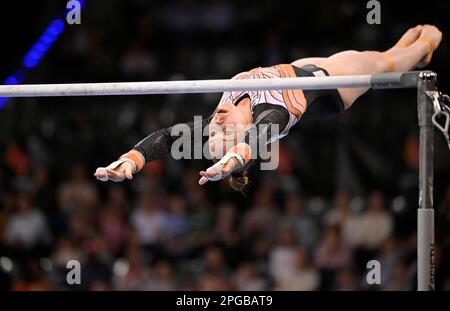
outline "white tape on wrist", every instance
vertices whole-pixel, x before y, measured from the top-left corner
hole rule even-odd
[[[213,170],[216,174],[216,175],[212,177],[208,177],[209,182],[210,181],[218,181],[223,179],[230,175],[233,172],[231,171],[225,174],[222,173],[222,166],[226,164],[229,160],[233,158],[237,160],[241,167],[244,165],[244,159],[240,154],[232,152],[230,152],[225,155],[221,160],[216,163],[211,167],[210,166],[210,170]]]
[[[131,161],[130,159],[123,158],[111,163],[106,167],[100,167],[96,169],[96,173],[101,173],[106,176],[102,178],[97,178],[101,181],[103,181],[105,182],[109,180],[106,170],[109,169],[114,169],[118,167],[122,164],[126,162],[130,162]]]
[[[138,168],[138,167],[134,160],[126,157],[121,157],[119,160],[119,161],[122,160],[125,162],[127,162],[131,164],[134,168],[133,173],[134,174],[137,172]]]

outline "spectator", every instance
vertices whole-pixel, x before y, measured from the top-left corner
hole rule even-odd
[[[148,290],[165,291],[176,290],[175,283],[173,277],[173,273],[172,268],[169,263],[164,261],[161,261],[156,263],[150,275],[146,289]]]
[[[107,283],[111,283],[110,282],[112,275],[112,264],[113,262],[112,257],[108,249],[105,241],[102,236],[97,235],[82,243],[82,249],[84,254],[85,252],[87,259],[83,266],[83,277],[84,281],[81,285],[83,289],[86,288],[90,288],[94,283],[98,281]]]
[[[244,262],[239,265],[236,274],[234,278],[234,287],[239,291],[261,291],[266,290],[267,286],[266,282],[263,277],[259,276],[255,268],[250,262]]]
[[[16,212],[11,217],[6,225],[5,232],[6,242],[12,246],[18,246],[26,249],[30,249],[41,244],[48,244],[51,240],[49,229],[44,216],[40,211],[32,206],[31,198],[26,194],[19,194],[16,199]]]
[[[276,284],[282,284],[284,280],[288,278],[293,271],[296,263],[296,247],[297,247],[294,234],[292,229],[288,227],[289,228],[281,228],[278,233],[278,242],[276,246],[272,249],[270,253],[269,264],[269,269],[270,273]]]
[[[361,217],[359,234],[361,246],[368,250],[372,250],[380,248],[385,240],[390,237],[393,229],[393,217],[386,209],[383,195],[379,192],[375,191],[369,195],[368,202],[368,206],[366,212]]]
[[[336,276],[338,271],[349,267],[352,260],[352,252],[343,242],[340,233],[340,228],[336,226],[328,226],[325,230],[321,240],[318,244],[315,253],[314,263],[317,268],[320,269],[321,277],[321,283],[320,290],[331,290],[336,282]]]
[[[340,226],[342,233],[342,238],[345,244],[349,246],[358,246],[360,243],[360,235],[361,223],[359,215],[355,214],[351,207],[351,196],[349,192],[345,190],[338,190],[335,195],[333,208],[326,214],[325,219],[325,223],[328,225],[336,225]]]
[[[408,284],[407,279],[407,268],[406,264],[400,261],[395,266],[392,279],[390,280],[384,288],[385,291],[404,291],[411,290],[411,289]]]
[[[341,238],[340,233],[339,227],[334,226],[330,226],[326,228],[322,238],[317,247],[315,255],[315,263],[318,268],[321,268],[333,270],[344,268],[349,266],[351,262],[351,252],[347,246],[343,243]]]
[[[226,263],[225,257],[224,253],[222,249],[218,247],[212,246],[205,251],[204,260],[203,270],[204,272],[216,275],[229,276],[229,269]]]
[[[71,238],[78,243],[81,243],[87,239],[93,237],[96,233],[97,228],[95,223],[95,219],[92,219],[88,213],[84,212],[78,212],[72,216],[69,220],[68,233]]]
[[[226,277],[212,273],[205,273],[201,278],[200,282],[200,286],[199,290],[204,291],[228,291],[232,290],[232,285],[231,283]]]
[[[87,178],[85,166],[78,164],[71,168],[69,175],[69,179],[67,181],[63,182],[58,192],[59,205],[61,210],[68,215],[72,214],[76,211],[83,208],[88,209],[92,208],[98,203],[98,195],[97,190],[92,181]]]
[[[56,267],[61,269],[65,269],[67,264],[71,260],[77,260],[82,264],[86,261],[85,255],[80,248],[76,246],[74,242],[66,238],[60,238],[58,242],[52,255],[52,262]]]
[[[341,291],[353,291],[358,290],[357,281],[356,283],[354,272],[350,269],[344,269],[339,271],[336,277],[336,284],[334,288],[334,290]]]
[[[64,218],[60,210],[57,205],[55,197],[55,189],[50,176],[49,168],[46,166],[38,166],[34,171],[32,179],[32,186],[31,193],[36,207],[42,211],[45,215],[52,234],[56,236],[60,234],[64,231]]]
[[[186,213],[187,213],[186,209],[186,205],[184,201],[179,195],[173,195],[169,197],[168,207],[168,211],[170,211],[166,214],[167,232],[168,236],[174,239],[182,239],[188,230],[188,219]]]
[[[109,249],[112,253],[116,253],[120,251],[126,241],[128,229],[127,220],[128,220],[126,216],[128,211],[126,200],[123,188],[118,186],[119,187],[113,187],[109,193],[109,198],[99,215],[99,228],[100,232],[105,238]]]
[[[313,218],[309,216],[305,213],[303,203],[301,199],[297,194],[293,194],[288,197],[285,204],[284,214],[282,215],[280,220],[281,226],[288,226],[292,228],[294,232],[296,239],[300,245],[309,249],[313,248],[318,238],[318,224]]]
[[[209,291],[218,291],[229,290],[233,287],[229,278],[230,274],[229,268],[226,263],[223,251],[217,247],[209,247],[205,252],[200,282],[200,290]]]
[[[266,234],[270,235],[275,229],[277,222],[278,217],[278,213],[275,207],[273,190],[269,189],[265,189],[261,188],[255,195],[255,204],[244,216],[242,225],[243,231],[244,236],[249,237],[261,234]]]
[[[236,221],[237,215],[236,207],[231,203],[226,201],[218,205],[217,210],[216,223],[214,227],[215,229],[215,238],[216,242],[220,242],[229,248],[238,244],[239,238],[236,231]]]
[[[318,290],[320,283],[320,275],[318,271],[311,265],[308,254],[307,249],[298,249],[296,254],[295,265],[291,273],[286,276],[281,282],[278,288],[281,290],[296,291],[309,291]]]
[[[127,263],[126,270],[121,274],[116,276],[114,280],[114,290],[141,290],[145,288],[149,282],[150,278],[150,270],[145,266],[142,250],[138,247],[133,247],[128,250],[126,260],[127,258]]]
[[[271,253],[273,248],[273,244],[269,238],[270,237],[262,237],[262,236],[249,243],[249,248],[246,257],[254,263],[255,268],[257,272],[266,277],[269,277],[270,271],[269,261],[271,257]]]
[[[380,252],[380,256],[379,261],[382,268],[381,273],[381,281],[383,285],[390,281],[394,274],[395,269],[400,259],[402,254],[400,246],[394,238],[390,238],[384,242]]]
[[[206,193],[203,188],[194,187],[190,187],[188,190],[188,200],[190,207],[189,220],[189,230],[188,239],[195,249],[195,247],[202,247],[206,245],[211,242],[212,238],[210,233],[212,229],[212,222],[214,218],[214,214],[211,207]]]
[[[131,224],[136,231],[140,241],[143,245],[150,246],[157,244],[163,239],[167,231],[165,215],[161,209],[157,204],[156,200],[148,195],[143,195],[140,199],[137,208],[131,213]]]

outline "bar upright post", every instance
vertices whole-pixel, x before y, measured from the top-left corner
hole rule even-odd
[[[419,201],[417,239],[418,289],[420,291],[431,291],[435,289],[435,249],[433,195],[434,147],[434,126],[432,121],[433,111],[433,102],[428,96],[426,92],[432,91],[436,91],[437,74],[433,72],[423,72],[419,74],[418,87],[418,115],[420,135],[419,186]]]

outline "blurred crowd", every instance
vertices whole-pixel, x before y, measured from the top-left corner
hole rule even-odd
[[[3,170],[0,181],[4,190],[6,179],[18,184],[21,191],[1,191],[2,207],[0,216],[1,284],[2,289],[25,290],[414,290],[416,275],[416,238],[414,230],[414,219],[409,219],[411,228],[407,235],[399,229],[409,220],[402,215],[406,202],[402,196],[390,201],[380,191],[372,191],[365,197],[357,197],[345,190],[338,190],[330,202],[319,197],[306,198],[296,192],[288,192],[278,187],[280,176],[273,174],[264,177],[250,199],[245,197],[246,203],[223,198],[233,198],[225,184],[212,193],[193,182],[196,172],[185,170],[183,179],[178,182],[177,191],[169,192],[161,185],[158,177],[147,174],[127,185],[117,184],[101,189],[82,165],[69,167],[66,179],[55,185],[46,167],[39,167],[24,176],[15,171]],[[436,261],[438,289],[450,290],[450,273],[447,264],[450,253],[450,186],[444,200],[438,204],[438,246],[436,250]],[[381,284],[377,286],[367,284],[367,262],[377,259],[381,265]],[[81,265],[81,285],[68,285],[66,279],[69,260],[78,260]]]
[[[209,164],[204,161],[157,161],[150,164],[132,181],[119,184],[102,183],[92,178],[95,168],[111,162],[152,131],[177,122],[192,121],[193,114],[207,116],[216,105],[219,95],[188,95],[79,98],[35,98],[11,100],[0,113],[0,289],[25,290],[414,290],[416,286],[416,216],[418,204],[418,132],[414,91],[373,92],[366,95],[338,120],[299,124],[281,144],[279,169],[272,172],[250,172],[251,185],[244,193],[236,193],[224,182],[197,186],[198,172]],[[307,56],[325,56],[344,49],[387,49],[406,28],[421,22],[419,11],[389,4],[391,13],[383,15],[383,24],[375,27],[365,24],[366,8],[351,1],[324,1],[305,3],[298,10],[290,9],[292,1],[155,1],[97,1],[86,1],[81,24],[68,27],[40,66],[25,79],[25,83],[90,82],[225,78],[252,67],[284,63]],[[437,133],[435,170],[436,246],[436,289],[450,290],[450,167],[447,148],[441,136]],[[448,85],[448,44],[446,40],[432,63],[441,74],[441,85]],[[381,285],[369,285],[366,280],[367,262],[377,259],[381,264]],[[72,259],[81,263],[81,285],[68,285],[66,265]],[[433,12],[434,21],[444,29],[447,3],[441,2],[442,10]],[[316,25],[320,35],[311,31]]]

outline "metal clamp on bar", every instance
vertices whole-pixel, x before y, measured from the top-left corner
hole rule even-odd
[[[434,126],[441,131],[446,139],[450,151],[450,137],[449,133],[450,123],[450,97],[437,91],[429,91],[425,94],[433,101],[433,105],[434,113],[432,119]],[[444,122],[443,124],[439,123],[439,118],[443,118]]]
[[[425,72],[415,71],[409,72],[404,72],[384,73],[372,75],[371,80],[371,85],[372,89],[391,89],[396,88],[394,89],[403,88],[417,88],[418,84],[419,74]]]

